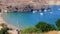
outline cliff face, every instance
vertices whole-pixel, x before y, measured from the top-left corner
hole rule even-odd
[[[0,0],[0,3],[3,4],[10,6],[9,5],[15,6],[19,5],[20,6],[28,4],[36,6],[37,5],[46,4],[48,2],[45,0]]]
[[[27,4],[32,4],[30,3],[35,4],[49,4],[51,2],[56,3],[60,1],[60,0],[0,0],[0,3],[8,5],[16,5]]]
[[[26,7],[27,5],[29,5],[34,8],[33,9],[41,9],[45,5],[45,7],[44,8],[47,8],[49,4],[50,5],[51,4],[51,5],[54,4],[54,2],[55,2],[55,4],[57,3],[55,2],[56,0],[0,0],[0,4],[4,5],[5,8],[9,10],[13,9],[13,10],[16,10],[15,7],[17,7],[18,9],[22,11],[23,10],[23,11],[27,11],[30,10],[32,8]],[[9,8],[6,8],[6,7],[13,6]],[[54,1],[52,2],[52,1]],[[27,9],[29,9],[27,10]],[[59,0],[58,0],[59,1]],[[47,6],[46,6],[47,5]]]

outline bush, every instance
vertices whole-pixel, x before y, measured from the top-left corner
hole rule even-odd
[[[60,20],[59,18],[56,22],[57,29],[60,30]]]
[[[7,32],[8,28],[6,24],[2,23],[1,25],[0,23],[0,26],[4,27],[0,30],[0,34],[7,34]]]
[[[43,32],[47,32],[52,30],[56,30],[55,29],[54,25],[48,24],[45,22],[39,22],[35,27],[42,31]]]
[[[7,32],[8,28],[6,27],[5,27],[0,30],[0,34],[7,34]]]
[[[38,32],[42,32],[35,27],[28,27],[24,29],[21,31],[21,32],[25,34],[27,33]]]

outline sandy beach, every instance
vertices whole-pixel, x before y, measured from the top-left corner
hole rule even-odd
[[[1,16],[2,14],[1,12],[0,15],[0,25],[2,23],[6,23]]]
[[[2,16],[3,14],[4,13],[0,13],[0,24],[3,23],[5,23],[6,24],[8,28],[17,29],[21,30],[17,27],[13,26],[13,25],[8,23],[4,20]]]

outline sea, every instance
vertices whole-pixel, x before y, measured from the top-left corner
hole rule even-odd
[[[60,20],[60,6],[59,6],[53,5],[55,6],[49,6],[51,9],[48,11],[45,10],[44,12],[39,11],[33,12],[14,12],[10,13],[12,12],[6,13],[4,13],[3,18],[6,22],[20,28],[32,27],[39,23],[39,22],[44,21],[45,22],[53,25],[56,26],[55,24],[57,23],[55,23],[59,18]]]

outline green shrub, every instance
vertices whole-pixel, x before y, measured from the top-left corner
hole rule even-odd
[[[0,34],[7,34],[7,32],[8,28],[6,27],[5,27],[0,30]]]
[[[26,34],[34,32],[42,32],[35,27],[28,27],[24,29],[20,32]]]
[[[56,30],[55,29],[54,25],[49,24],[45,22],[39,22],[35,27],[39,29],[43,32],[47,32],[52,30]]]
[[[59,18],[56,22],[57,30],[60,30],[60,20]]]
[[[4,27],[0,30],[0,34],[7,34],[7,32],[8,28],[6,24],[2,23],[1,25],[0,23],[0,26]]]

